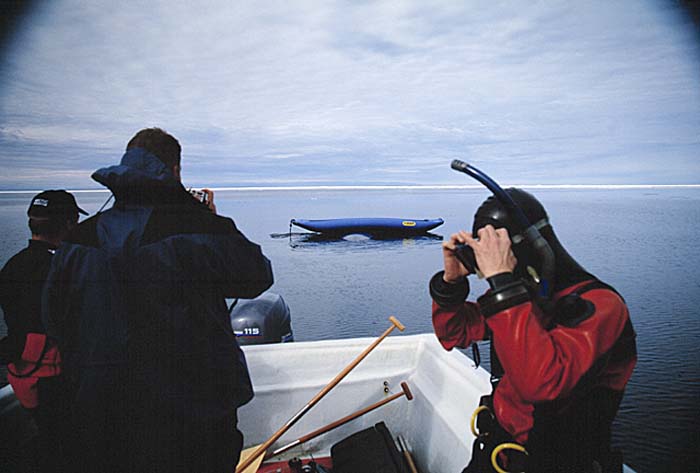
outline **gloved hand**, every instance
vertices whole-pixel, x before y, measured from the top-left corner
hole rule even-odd
[[[469,237],[470,239],[472,235],[462,230],[458,233],[452,234],[448,240],[442,243],[442,247],[444,264],[444,271],[443,278],[446,283],[453,283],[461,282],[466,276],[470,274],[470,270],[461,263],[457,255],[458,246],[467,244]]]
[[[478,267],[483,276],[488,279],[492,276],[499,274],[512,272],[515,268],[517,264],[517,260],[511,248],[511,241],[506,228],[496,229],[490,225],[486,225],[477,232],[478,236],[478,240],[473,238],[471,234],[464,232],[463,237],[466,243],[473,249]]]

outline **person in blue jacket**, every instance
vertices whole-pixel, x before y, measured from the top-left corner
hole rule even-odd
[[[159,128],[142,129],[130,141],[120,164],[97,170],[91,177],[111,190],[116,200],[112,208],[80,223],[56,253],[44,292],[43,312],[48,334],[57,341],[62,358],[71,422],[65,429],[73,447],[70,461],[78,471],[105,472],[233,472],[242,448],[242,435],[237,429],[237,408],[254,397],[244,356],[230,326],[225,298],[255,298],[273,284],[272,267],[258,245],[247,240],[230,218],[215,215],[212,192],[209,206],[192,197],[180,182],[181,147],[176,139]]]

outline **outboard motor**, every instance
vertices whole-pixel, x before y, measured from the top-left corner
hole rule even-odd
[[[240,345],[250,345],[291,342],[293,341],[293,336],[291,324],[290,309],[280,294],[266,292],[254,299],[246,300],[240,300],[232,306],[230,313],[231,323],[234,332]]]

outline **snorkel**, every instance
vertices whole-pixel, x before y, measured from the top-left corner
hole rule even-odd
[[[542,263],[540,275],[533,271],[529,274],[537,285],[538,291],[537,297],[539,305],[544,308],[548,306],[554,284],[555,260],[554,253],[550,245],[539,231],[540,222],[531,223],[523,211],[515,202],[508,193],[487,175],[478,169],[460,160],[453,160],[451,164],[452,169],[465,173],[479,182],[492,192],[494,196],[501,204],[513,219],[518,228],[518,234],[511,238],[514,244],[525,242],[535,251]],[[470,272],[478,270],[473,252],[469,246],[458,247],[457,256]]]

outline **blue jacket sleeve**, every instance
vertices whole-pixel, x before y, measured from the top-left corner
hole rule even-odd
[[[252,298],[256,297],[269,288],[274,282],[270,260],[263,254],[260,246],[250,241],[239,232],[231,235],[203,235],[195,239],[203,244],[199,246],[192,246],[193,251],[192,255],[184,255],[183,261],[185,266],[185,271],[196,275],[196,280],[219,287],[225,297]]]
[[[269,288],[273,283],[273,277],[270,261],[263,254],[260,246],[248,240],[236,227],[230,218],[217,217],[216,225],[211,225],[199,232],[175,233],[142,248],[142,257],[157,260],[142,266],[158,270],[158,274],[151,275],[160,279],[173,277],[188,285],[194,285],[217,291],[225,297],[254,298]]]

